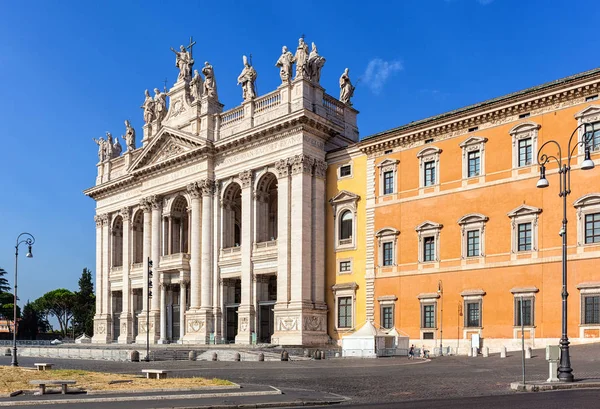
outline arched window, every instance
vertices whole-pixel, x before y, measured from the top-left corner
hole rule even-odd
[[[228,248],[241,246],[241,231],[242,227],[241,212],[241,189],[240,185],[234,182],[227,186],[223,194],[222,203],[222,221],[223,225],[222,238],[222,248]]]
[[[340,219],[340,231],[339,238],[342,245],[344,240],[352,240],[353,228],[353,220],[351,212],[348,209],[341,214]]]
[[[258,242],[265,242],[277,239],[277,224],[278,186],[277,179],[274,174],[268,172],[262,176],[258,182],[256,190],[256,240]]]
[[[112,267],[122,267],[123,263],[123,220],[121,216],[117,216],[113,222],[112,233]]]
[[[132,246],[133,254],[133,263],[142,263],[143,259],[143,210],[138,210],[135,214],[133,218],[133,236],[132,234],[133,242],[133,248]]]

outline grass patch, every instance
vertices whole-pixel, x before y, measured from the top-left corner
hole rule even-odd
[[[158,380],[142,378],[135,375],[116,374],[77,370],[61,369],[57,370],[39,371],[17,367],[0,367],[0,393],[8,393],[18,390],[24,390],[37,389],[28,382],[32,380],[74,380],[78,383],[74,386],[88,390],[125,390],[165,388],[190,388],[234,385],[229,381],[215,378],[207,379],[199,377],[187,378],[171,378]],[[110,382],[118,381],[111,384]]]

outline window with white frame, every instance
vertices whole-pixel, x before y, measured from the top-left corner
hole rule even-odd
[[[523,326],[527,327],[534,326],[534,312],[535,298],[531,296],[514,296],[514,325],[518,327]]]
[[[519,168],[533,165],[535,160],[534,156],[534,152],[537,152],[537,142],[540,125],[532,122],[524,122],[513,127],[509,132],[512,136],[513,150],[513,168]]]
[[[354,281],[349,283],[342,283],[332,286],[332,290],[335,298],[335,307],[336,329],[343,330],[350,330],[354,328],[355,304],[357,284]]]
[[[352,260],[350,259],[340,259],[342,260],[338,260],[338,274],[348,274],[352,273]]]
[[[398,235],[400,234],[400,231],[391,227],[386,227],[377,231],[375,235],[377,237],[379,248],[379,252],[378,257],[380,266],[391,266],[396,265],[396,248]]]
[[[600,324],[600,293],[594,294],[582,295],[582,324],[588,325],[593,324]]]
[[[472,136],[459,145],[463,151],[463,179],[466,179],[481,176],[485,174],[485,157],[484,152],[485,144],[488,139],[486,138]]]
[[[443,227],[443,225],[429,221],[426,221],[415,228],[418,234],[419,248],[418,255],[420,263],[439,262],[440,258],[439,254],[440,250],[440,232]]]
[[[397,301],[397,297],[393,295],[387,295],[376,298],[379,302],[380,306],[380,327],[385,329],[389,329],[394,328],[395,310],[395,302]]]
[[[398,160],[386,159],[377,165],[379,169],[379,189],[380,195],[386,195],[396,193],[397,170]]]
[[[512,231],[511,238],[511,253],[526,252],[537,252],[538,250],[537,240],[538,232],[538,219],[542,209],[526,205],[522,205],[507,214],[510,219],[511,217],[511,227]]]
[[[595,245],[600,245],[600,193],[591,193],[582,197],[575,201],[574,206],[577,210],[578,224],[577,228],[578,232],[578,246]]]
[[[596,152],[600,151],[600,105],[591,105],[576,114],[575,117],[578,121],[579,128],[578,133],[578,141],[584,141],[584,143],[579,145],[578,153],[581,155],[581,160],[583,160],[583,156],[586,148],[590,148],[590,152]]]
[[[484,240],[485,226],[489,218],[479,213],[472,213],[464,216],[458,220],[458,223],[461,228],[462,240],[462,250],[461,254],[463,259],[467,258],[480,257],[484,257]]]
[[[463,307],[464,315],[464,322],[463,324],[465,328],[482,328],[482,302],[485,292],[479,288],[475,290],[466,290],[460,293],[463,298],[464,308]]]
[[[342,178],[351,177],[352,175],[352,165],[349,164],[345,165],[339,166],[338,171],[338,178]]]
[[[440,297],[439,293],[422,293],[417,296],[420,302],[420,327],[421,339],[434,339],[437,328],[437,301]]]
[[[334,242],[336,250],[355,249],[356,241],[356,223],[357,203],[360,198],[357,194],[342,190],[334,197],[329,201],[333,208],[334,222]]]
[[[435,186],[439,185],[440,181],[439,176],[439,171],[440,155],[442,150],[436,147],[431,146],[421,150],[417,154],[419,161],[420,170],[419,174],[420,178],[420,188]]]

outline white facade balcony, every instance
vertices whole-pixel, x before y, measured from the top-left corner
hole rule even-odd
[[[160,257],[159,271],[164,271],[171,270],[182,271],[190,271],[190,254],[186,253],[175,253],[177,254],[165,255]]]

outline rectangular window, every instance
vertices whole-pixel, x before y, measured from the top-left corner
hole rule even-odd
[[[433,237],[426,237],[423,241],[423,261],[427,262],[434,261],[435,259],[435,238]]]
[[[383,195],[392,194],[394,191],[394,178],[393,171],[387,171],[383,173],[384,181],[384,190]]]
[[[340,177],[344,177],[352,175],[351,174],[351,165],[345,165],[340,167]]]
[[[430,162],[425,162],[424,167],[424,185],[426,186],[430,186],[435,185],[436,181],[435,172],[435,162],[433,161],[428,161]]]
[[[387,329],[393,328],[394,324],[393,311],[393,306],[391,305],[381,306],[381,327]]]
[[[596,123],[586,124],[585,129],[584,139],[586,143],[585,146],[592,151],[600,150],[600,122],[594,122]]]
[[[476,127],[472,127],[468,129],[468,132],[474,132],[478,130],[478,126],[474,126]]]
[[[598,99],[598,95],[596,95],[598,94],[586,97],[585,101],[588,102],[593,101]]]
[[[527,298],[515,297],[515,326],[521,326],[521,314],[523,318],[523,326],[533,326],[533,298]],[[521,312],[521,301],[522,303],[522,310]]]
[[[481,304],[479,300],[474,302],[466,302],[466,308],[465,327],[481,327]]]
[[[477,151],[473,151],[468,153],[468,177],[480,176],[480,152],[478,149]]]
[[[583,304],[583,324],[600,324],[600,295],[593,296],[585,296]]]
[[[383,244],[383,266],[389,266],[393,265],[393,243],[391,242],[386,242],[384,243]]]
[[[524,113],[519,115],[519,119],[523,119],[529,117],[530,117],[530,113]]]
[[[351,270],[351,262],[349,261],[341,261],[339,264],[339,272],[341,273],[346,272],[350,272]]]
[[[351,297],[338,297],[338,328],[352,328],[352,301]]]
[[[480,257],[480,230],[471,230],[467,232],[467,257]]]
[[[531,251],[532,247],[532,223],[522,223],[518,225],[518,251]]]
[[[585,243],[588,244],[596,243],[600,243],[600,213],[596,213],[590,214],[585,215]]]
[[[527,166],[532,164],[532,138],[525,138],[527,139],[522,139],[518,141],[518,166],[520,167]]]
[[[426,304],[422,305],[422,328],[435,328],[435,305],[433,304]]]

